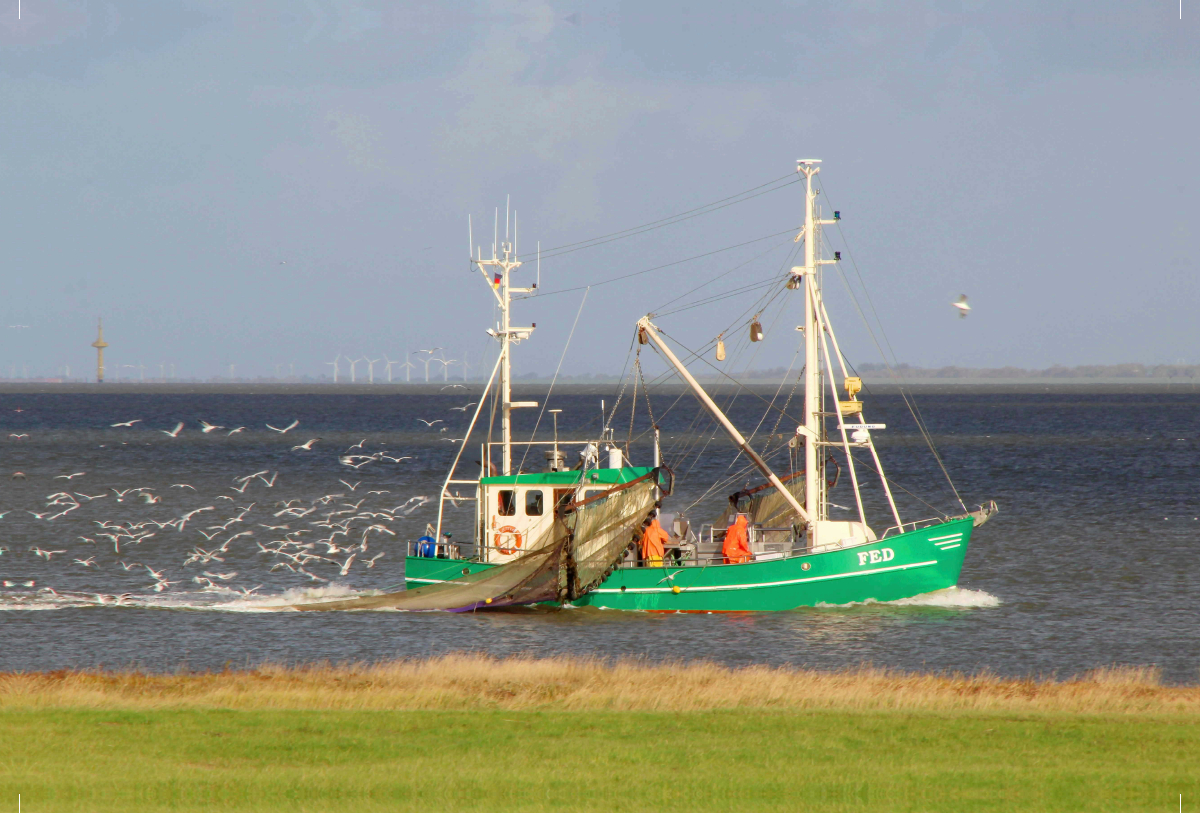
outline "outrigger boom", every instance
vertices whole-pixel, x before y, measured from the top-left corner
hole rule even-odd
[[[651,341],[655,345],[692,389],[700,401],[704,405],[730,436],[733,441],[747,456],[804,521],[809,521],[809,515],[791,492],[752,447],[719,408],[661,338],[657,327],[650,322],[648,316],[638,320],[638,336],[641,343]]]

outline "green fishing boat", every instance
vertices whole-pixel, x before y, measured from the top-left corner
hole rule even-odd
[[[708,412],[763,482],[733,493],[723,516],[699,525],[669,507],[675,481],[654,427],[652,465],[629,466],[629,447],[615,439],[610,415],[595,438],[559,439],[556,410],[553,440],[514,441],[511,410],[539,408],[538,402],[512,400],[510,368],[512,347],[531,336],[535,327],[515,327],[509,322],[513,294],[534,296],[537,286],[515,287],[510,278],[520,265],[514,245],[496,235],[490,259],[477,250],[471,260],[494,293],[501,320],[489,333],[498,341],[498,358],[441,489],[437,521],[407,551],[405,591],[326,603],[305,609],[394,609],[467,611],[539,603],[638,611],[681,612],[752,612],[903,599],[955,587],[974,531],[997,510],[994,502],[970,512],[959,498],[961,513],[903,522],[872,436],[886,426],[867,422],[861,380],[848,372],[821,294],[823,267],[840,261],[840,253],[824,257],[820,230],[841,218],[824,219],[813,183],[821,162],[807,159],[796,167],[805,182],[804,226],[795,240],[804,242],[804,260],[781,278],[779,294],[801,299],[804,364],[800,419],[785,444],[755,449],[681,362],[649,315],[635,325],[638,352],[656,352]],[[887,505],[887,527],[878,533],[868,523],[859,479],[868,472],[878,478]],[[828,493],[844,470],[854,495],[853,519],[831,519]],[[473,528],[456,536],[446,526],[446,506],[474,502]],[[484,435],[476,476],[459,476],[463,456],[478,428]],[[762,327],[755,318],[748,323],[750,342],[762,340]],[[781,477],[767,460],[785,457],[790,471]],[[523,468],[532,451],[543,471]],[[521,461],[514,467],[514,447],[524,447]],[[724,358],[723,340],[717,337],[716,358]],[[480,420],[490,402],[490,418],[485,430]]]

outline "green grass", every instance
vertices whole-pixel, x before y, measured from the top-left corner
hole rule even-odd
[[[0,711],[0,810],[14,809],[20,792],[25,813],[122,810],[403,811],[412,810],[545,811],[740,810],[799,811],[1175,811],[1182,792],[1185,810],[1200,806],[1200,728],[1194,718],[1000,713],[785,711],[591,712],[535,711],[315,711],[178,709],[135,711],[46,709]]]

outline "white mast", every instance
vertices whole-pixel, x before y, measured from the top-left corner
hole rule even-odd
[[[501,474],[508,475],[512,473],[512,451],[511,410],[515,408],[537,408],[538,402],[513,402],[511,398],[511,345],[529,337],[536,325],[513,328],[510,321],[511,294],[530,294],[536,291],[536,287],[511,287],[510,274],[522,264],[516,257],[515,242],[508,242],[508,209],[506,204],[506,237],[501,243],[498,238],[498,209],[496,219],[496,233],[490,259],[483,259],[481,249],[472,260],[492,288],[501,312],[499,330],[489,329],[488,333],[500,342],[501,350],[499,358],[502,444]],[[489,275],[488,268],[494,269],[493,274]]]
[[[803,238],[805,243],[804,264],[800,269],[793,268],[793,275],[799,270],[804,278],[805,293],[803,330],[805,339],[804,402],[806,505],[810,517],[814,520],[825,519],[823,463],[818,444],[821,440],[820,375],[818,355],[818,325],[814,305],[813,289],[817,283],[818,237],[819,224],[815,217],[815,198],[812,179],[819,173],[819,159],[798,160],[797,171],[806,176],[805,225],[797,239]]]
[[[815,521],[810,524],[811,545],[825,544],[825,535],[841,540],[847,535],[874,539],[874,534],[867,526],[845,422],[842,402],[838,396],[832,359],[825,341],[825,332],[831,337],[841,366],[841,357],[826,316],[820,289],[820,266],[838,262],[841,253],[836,251],[833,260],[821,259],[821,226],[836,224],[838,212],[832,220],[820,219],[813,182],[820,169],[820,159],[800,159],[796,170],[806,178],[805,226],[796,239],[805,241],[804,266],[792,267],[792,274],[804,280],[805,391],[804,404],[804,424],[797,430],[805,439],[806,503],[809,515]],[[823,446],[841,445],[845,453],[859,515],[858,523],[829,522]],[[842,440],[841,444],[829,443],[823,437],[824,422],[821,357],[823,353],[829,376],[833,405]],[[869,445],[876,461],[893,514],[899,522],[890,490],[868,435],[864,445]],[[867,427],[858,406],[859,425]],[[828,535],[819,531],[827,527]]]

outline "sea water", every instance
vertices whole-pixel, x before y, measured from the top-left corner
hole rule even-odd
[[[1110,664],[1158,664],[1169,681],[1200,679],[1200,468],[1200,393],[952,391],[918,399],[920,413],[955,487],[968,507],[994,498],[1002,511],[973,537],[958,588],[890,603],[816,608],[783,613],[674,615],[592,610],[523,610],[469,614],[299,613],[285,611],[295,601],[322,595],[352,595],[402,586],[405,546],[435,520],[438,489],[472,412],[451,409],[477,399],[479,386],[420,394],[154,393],[0,394],[0,578],[12,585],[0,589],[0,671],[104,666],[165,670],[322,661],[372,661],[462,651],[545,656],[565,654],[793,665],[824,669],[870,664],[901,669],[1063,677]],[[678,483],[664,510],[685,510],[696,526],[718,517],[729,493],[760,481],[688,395],[663,394],[639,403],[631,428],[627,394],[613,423],[617,440],[630,439],[633,465],[650,463],[649,415],[652,410]],[[874,433],[905,521],[962,510],[900,396],[871,396],[869,418],[889,428]],[[297,572],[269,551],[289,531],[310,530],[301,541],[328,536],[306,522],[362,500],[357,509],[394,508],[396,518],[368,536],[368,546],[341,576],[346,554],[329,555]],[[759,449],[783,447],[797,421],[778,412],[786,397],[766,390],[719,397]],[[599,394],[554,393],[562,438],[594,436],[600,427]],[[181,530],[144,525],[140,542],[104,538],[105,524],[169,520],[208,505]],[[892,523],[877,477],[859,465],[868,519],[879,531]],[[446,527],[462,540],[470,539],[472,508],[447,506]],[[855,505],[844,470],[829,498],[839,506]],[[478,439],[460,455],[466,477],[478,474]],[[275,514],[290,504],[308,507],[321,497],[320,511],[304,518]],[[184,563],[198,548],[209,553],[243,530],[214,561]],[[522,410],[516,435],[528,439],[539,410]],[[387,454],[353,469],[342,456]],[[525,459],[527,471],[541,467],[540,449]],[[358,522],[345,544],[357,544],[366,523]],[[82,507],[50,520],[70,504],[63,491]],[[202,434],[200,419],[226,428]],[[166,435],[180,420],[186,425],[176,438]],[[547,414],[538,437],[550,438]],[[314,437],[311,450],[292,449]],[[774,459],[787,469],[786,450]]]

